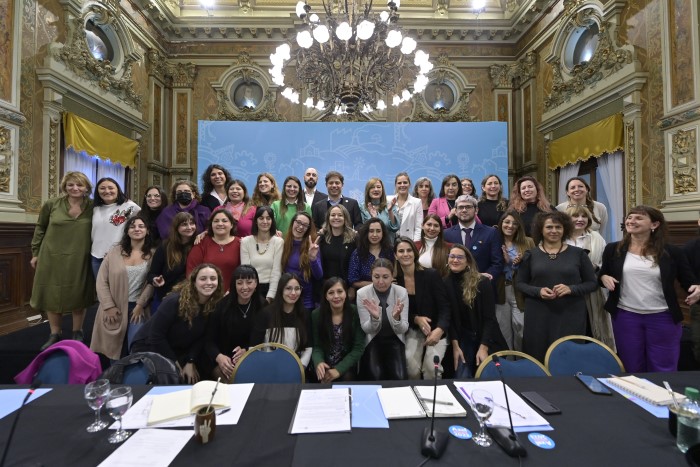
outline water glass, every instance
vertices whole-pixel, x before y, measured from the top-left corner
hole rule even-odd
[[[478,433],[473,438],[476,444],[483,447],[488,447],[492,445],[493,441],[486,431],[485,426],[485,421],[490,417],[493,412],[494,406],[493,396],[490,392],[480,389],[476,389],[471,392],[472,408],[479,422],[480,427]]]
[[[106,379],[101,379],[87,384],[84,389],[84,396],[89,407],[95,411],[95,421],[85,429],[89,432],[96,432],[105,429],[109,424],[105,421],[101,420],[101,409],[105,404],[108,398],[110,391],[110,382]]]
[[[130,436],[131,432],[122,429],[122,417],[131,406],[133,399],[131,387],[125,386],[123,387],[115,388],[110,391],[109,398],[106,405],[108,413],[113,419],[119,422],[119,429],[107,438],[110,443],[119,443],[125,440]]]

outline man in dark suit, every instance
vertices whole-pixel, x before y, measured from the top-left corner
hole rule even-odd
[[[446,242],[463,244],[469,249],[477,264],[480,272],[494,281],[499,277],[503,270],[504,262],[501,246],[501,239],[497,229],[476,222],[476,216],[478,212],[477,199],[467,195],[461,195],[456,200],[455,207],[458,220],[458,224],[444,231],[444,238]]]
[[[344,177],[340,172],[334,171],[330,171],[325,175],[326,186],[328,193],[327,198],[317,202],[312,207],[312,214],[313,220],[317,228],[320,229],[324,223],[327,210],[331,207],[340,204],[348,210],[352,224],[354,229],[358,230],[362,222],[362,218],[358,202],[354,199],[342,196],[342,189],[344,182]]]
[[[304,191],[305,198],[305,202],[311,207],[318,202],[327,198],[327,194],[316,190],[316,186],[318,181],[318,171],[314,168],[311,167],[306,169],[303,179],[304,179],[305,190]]]

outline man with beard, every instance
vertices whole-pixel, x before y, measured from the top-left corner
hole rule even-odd
[[[325,220],[326,212],[331,206],[340,205],[344,206],[348,210],[355,231],[363,224],[358,202],[354,199],[342,196],[342,189],[344,182],[344,177],[340,172],[334,171],[330,171],[325,175],[326,186],[328,193],[327,198],[313,204],[312,211],[313,220],[318,230],[321,228]]]
[[[305,197],[305,201],[309,206],[313,207],[315,203],[316,203],[327,198],[327,194],[316,190],[316,186],[318,181],[318,173],[316,169],[311,167],[306,169],[303,177],[304,181],[305,188],[304,193]]]

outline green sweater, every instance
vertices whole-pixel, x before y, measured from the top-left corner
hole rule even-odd
[[[359,316],[355,305],[351,305],[352,311],[352,328],[353,336],[351,348],[344,348],[343,351],[345,355],[335,368],[339,372],[341,376],[347,371],[358,363],[364,351],[366,336],[360,325]],[[325,362],[326,355],[325,351],[320,344],[320,337],[321,315],[320,308],[316,308],[312,313],[312,320],[313,346],[312,359],[315,369],[320,363]]]
[[[284,236],[291,225],[292,219],[296,213],[297,209],[296,205],[288,205],[284,216],[281,215],[281,200],[277,200],[272,203],[271,208],[273,211],[276,227],[278,231],[281,231]],[[305,202],[305,211],[311,216],[311,209],[309,205]]]

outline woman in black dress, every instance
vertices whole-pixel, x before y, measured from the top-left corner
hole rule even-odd
[[[573,229],[571,218],[565,213],[555,211],[537,214],[533,226],[533,239],[537,247],[527,251],[522,258],[516,280],[516,288],[525,295],[525,315],[523,335],[523,351],[542,362],[548,348],[555,340],[568,335],[582,335],[586,333],[587,314],[585,295],[591,293],[598,287],[594,269],[584,249],[565,244]]]

